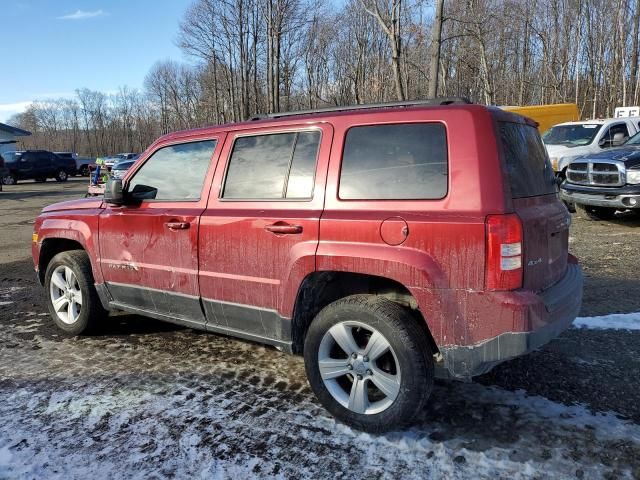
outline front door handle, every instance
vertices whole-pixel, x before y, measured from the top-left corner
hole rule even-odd
[[[171,230],[182,230],[190,228],[190,223],[186,222],[182,222],[172,221],[171,222],[167,222],[166,221],[165,226]]]
[[[303,227],[299,225],[293,225],[277,223],[276,224],[268,225],[263,228],[268,231],[277,234],[298,234],[303,231]]]

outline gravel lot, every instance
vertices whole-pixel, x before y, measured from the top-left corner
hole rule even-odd
[[[31,223],[43,205],[83,195],[87,179],[74,179],[66,183],[20,184],[0,192],[0,478],[166,478],[170,477],[239,478],[262,476],[289,478],[311,477],[330,478],[640,478],[640,331],[571,329],[540,351],[502,365],[473,383],[438,382],[430,403],[411,429],[379,436],[359,433],[334,422],[314,399],[306,382],[302,360],[255,344],[197,332],[132,315],[117,315],[99,336],[64,339],[50,325],[41,288],[36,284],[30,258]],[[581,259],[587,278],[582,316],[640,312],[639,248],[640,216],[627,215],[612,222],[595,222],[574,214],[570,250]]]

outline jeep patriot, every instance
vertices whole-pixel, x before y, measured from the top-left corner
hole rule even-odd
[[[436,376],[467,380],[508,359],[530,352],[556,337],[572,323],[581,306],[583,278],[576,259],[568,253],[569,213],[558,197],[554,174],[534,122],[519,115],[454,99],[419,101],[274,114],[251,121],[169,134],[156,140],[122,178],[109,181],[104,197],[63,202],[46,207],[36,221],[32,246],[35,268],[47,294],[51,318],[66,335],[78,335],[99,327],[111,310],[127,311],[198,329],[269,344],[285,352],[303,355],[309,383],[323,406],[338,419],[358,429],[374,432],[397,428],[410,422],[428,399]]]

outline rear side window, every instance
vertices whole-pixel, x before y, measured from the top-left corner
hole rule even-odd
[[[205,178],[216,144],[216,140],[209,140],[168,146],[157,150],[134,175],[129,184],[128,190],[133,198],[140,200],[182,201],[196,201],[200,199]]]
[[[439,199],[447,196],[448,168],[446,134],[445,127],[438,123],[424,123],[422,124],[399,124],[353,127],[347,132],[343,154],[339,191],[339,198],[344,199],[398,200],[405,199]]]
[[[513,198],[523,198],[557,193],[557,186],[555,180],[555,176],[539,134],[536,128],[528,125],[508,122],[498,122],[501,140]]]
[[[228,168],[222,198],[248,200],[291,199],[308,199],[312,198],[318,150],[321,135],[319,131],[298,132],[240,137],[235,141]]]

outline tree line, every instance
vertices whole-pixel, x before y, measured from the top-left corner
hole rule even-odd
[[[141,91],[122,87],[115,95],[79,88],[73,98],[45,99],[33,103],[24,113],[12,117],[9,123],[35,133],[22,141],[22,147],[74,151],[93,156],[125,151],[143,151],[158,135],[176,130],[245,120],[262,113],[397,100],[421,99],[436,96],[464,96],[478,103],[498,105],[523,105],[576,102],[584,118],[611,116],[615,107],[640,103],[639,49],[640,0],[345,0],[341,3],[318,0],[194,0],[180,21],[177,42],[189,62],[158,61],[148,73]]]

